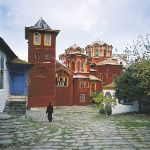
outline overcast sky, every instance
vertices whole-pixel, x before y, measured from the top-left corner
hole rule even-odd
[[[65,49],[68,48],[75,43],[76,44],[83,48],[95,41],[99,39],[103,41],[109,45],[113,45],[113,52],[116,47],[120,54],[124,50],[126,45],[132,43],[133,40],[137,40],[139,35],[145,36],[146,34],[150,34],[150,0],[0,0],[0,35],[10,47],[19,58],[23,60],[28,60],[28,49],[27,40],[25,40],[25,26],[28,27],[32,26],[42,17],[52,29],[61,30],[57,37],[56,42],[56,60],[60,54],[64,53]]]

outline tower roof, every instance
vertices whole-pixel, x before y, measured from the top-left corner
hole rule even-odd
[[[32,27],[37,28],[50,29],[51,29],[48,24],[44,21],[42,17],[39,19],[39,21]]]

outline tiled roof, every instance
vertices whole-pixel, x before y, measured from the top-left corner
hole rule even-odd
[[[113,82],[109,84],[102,87],[104,89],[111,89],[109,88],[114,89],[115,87],[115,83]]]
[[[7,44],[0,36],[0,50],[4,52],[7,56],[7,58],[11,60],[12,59],[16,58],[17,56],[16,55]]]
[[[120,65],[117,61],[110,58],[109,59],[96,63],[96,65]]]
[[[39,19],[39,21],[32,27],[37,28],[50,29],[51,29],[48,24],[44,21],[42,17]]]
[[[73,72],[73,71],[68,68],[64,63],[65,60],[56,60],[56,62],[57,62],[63,66],[70,71]]]
[[[89,79],[89,77],[82,75],[73,75],[73,78],[80,78],[85,79]]]
[[[98,71],[91,68],[90,69],[91,72],[95,72]]]
[[[89,75],[91,81],[92,80],[97,80],[101,81],[102,80],[98,78],[93,75]]]

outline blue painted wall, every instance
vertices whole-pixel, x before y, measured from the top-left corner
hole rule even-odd
[[[33,68],[33,64],[21,64],[17,63],[7,62],[7,63],[9,70],[9,89],[10,95],[27,95],[27,72],[32,66]]]
[[[24,70],[24,72],[19,72],[11,71],[9,75],[10,76],[9,79],[10,91],[10,95],[27,95],[27,74]]]

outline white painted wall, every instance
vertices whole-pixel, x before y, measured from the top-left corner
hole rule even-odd
[[[0,59],[1,61],[1,56],[3,56],[4,60],[4,88],[2,89],[0,89],[0,112],[3,112],[5,106],[6,100],[9,94],[9,78],[8,69],[6,65],[6,61],[7,59],[6,54],[4,54],[0,49]],[[1,69],[1,62],[0,64],[0,71]]]
[[[137,101],[134,101],[133,105],[123,105],[118,103],[118,99],[116,99],[116,102],[117,106],[116,104],[115,108],[116,109],[112,108],[112,114],[116,114],[130,112],[138,112],[139,110],[139,105]],[[104,95],[108,92],[112,95],[112,99],[115,91],[116,90],[103,90]]]

